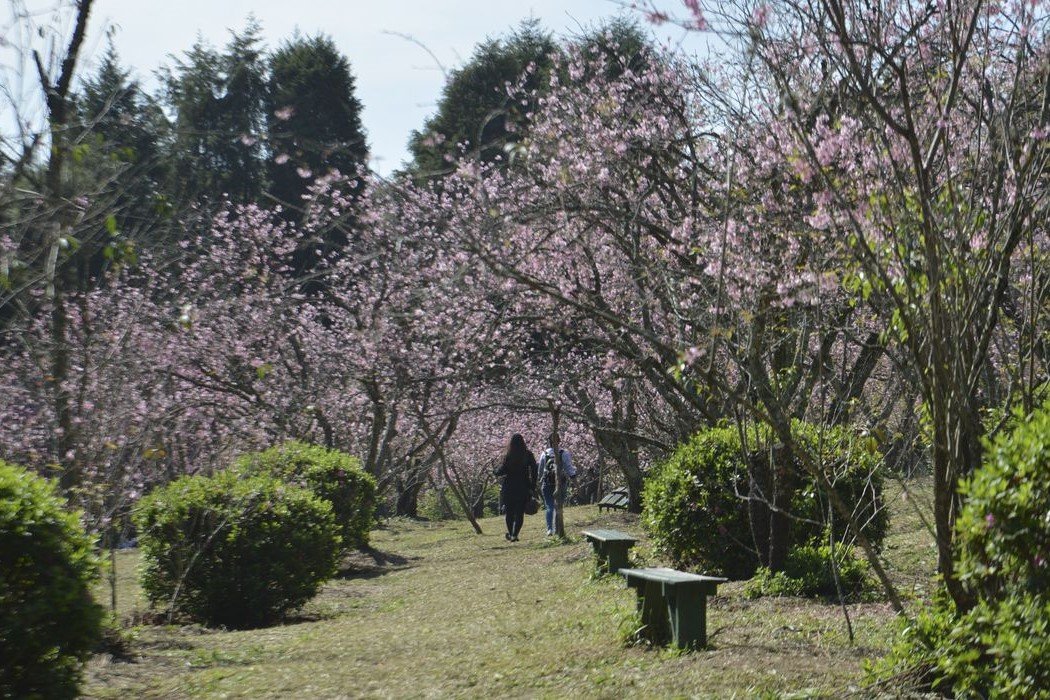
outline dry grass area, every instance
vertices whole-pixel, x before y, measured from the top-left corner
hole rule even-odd
[[[578,538],[563,544],[544,539],[542,516],[528,517],[520,543],[505,542],[500,518],[482,520],[485,535],[476,536],[465,522],[430,523],[393,521],[373,533],[374,553],[356,556],[351,574],[331,582],[297,619],[280,626],[236,633],[193,626],[141,626],[132,628],[134,661],[126,662],[97,656],[88,666],[88,697],[280,697],[284,698],[401,697],[839,697],[858,691],[865,661],[886,651],[894,630],[892,610],[881,602],[849,606],[857,639],[850,646],[839,606],[800,598],[745,600],[741,583],[727,584],[709,604],[710,649],[689,653],[624,646],[621,640],[632,623],[633,595],[618,577],[592,579],[589,546]],[[897,518],[885,553],[904,591],[921,596],[936,557],[914,508],[893,488],[891,502]],[[637,520],[625,514],[598,514],[595,506],[569,509],[565,518],[571,534],[596,523],[642,534]],[[131,620],[142,607],[134,580],[136,552],[122,552],[118,558],[119,608]],[[644,540],[634,551],[638,563],[659,564]],[[916,483],[912,500],[925,490]]]

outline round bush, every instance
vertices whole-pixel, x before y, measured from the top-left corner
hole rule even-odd
[[[733,578],[748,578],[755,570],[759,562],[750,541],[747,505],[737,494],[746,494],[748,486],[747,473],[741,459],[739,438],[734,428],[714,428],[699,433],[682,445],[647,477],[643,490],[643,521],[657,547],[671,558],[677,566],[695,567]]]
[[[761,563],[752,538],[748,501],[749,480],[748,466],[787,452],[777,447],[768,427],[747,427],[749,444],[765,446],[746,452],[741,448],[740,432],[735,427],[719,427],[702,431],[685,443],[647,477],[643,492],[643,521],[658,548],[677,564],[739,579],[750,577]],[[822,464],[837,493],[849,504],[854,504],[856,516],[866,535],[879,547],[889,524],[881,500],[880,458],[873,441],[853,436],[844,428],[833,427],[821,429],[798,421],[792,426],[797,443]],[[813,480],[793,458],[789,465],[772,465],[774,469],[789,469],[800,477],[791,506],[792,515],[790,541],[795,545],[824,542],[828,508]],[[837,540],[844,540],[847,528],[841,518],[833,518],[832,523]]]
[[[150,602],[210,625],[244,628],[270,624],[308,601],[334,573],[341,542],[331,505],[306,489],[266,476],[246,477],[228,470],[213,477],[184,477],[142,499],[136,518],[143,560],[142,585]]]
[[[77,514],[68,510],[52,483],[15,466],[0,461],[0,697],[75,697],[79,683],[81,663],[101,635],[103,609],[92,600],[90,588],[100,572],[92,541],[84,531]]]
[[[843,426],[820,426],[802,421],[794,421],[791,426],[794,439],[811,457],[823,466],[825,474],[842,500],[853,508],[853,515],[865,535],[876,549],[880,549],[889,528],[888,511],[883,504],[883,458],[873,438],[859,435]],[[815,479],[807,476],[795,499],[791,510],[805,519],[797,523],[797,540],[827,542],[823,524],[827,518],[828,504],[817,488]],[[835,513],[831,523],[835,538],[840,541],[849,539],[848,524]],[[794,463],[793,467],[802,472],[802,467]]]
[[[455,519],[462,516],[462,512],[454,510],[451,503],[452,494],[443,494],[432,488],[428,488],[420,494],[418,512],[422,519],[436,522]]]
[[[363,470],[358,459],[338,451],[294,441],[290,441],[261,452],[242,455],[235,463],[235,468],[243,473],[269,475],[307,488],[320,498],[331,503],[345,549],[367,546],[369,533],[374,522],[376,505],[376,481]]]

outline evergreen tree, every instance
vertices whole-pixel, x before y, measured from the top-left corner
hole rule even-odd
[[[309,38],[297,37],[283,45],[270,57],[267,126],[271,156],[268,167],[271,197],[285,206],[291,218],[297,218],[302,206],[302,198],[313,178],[336,171],[351,178],[366,167],[368,149],[360,118],[361,104],[355,95],[355,82],[348,60],[338,51],[330,38],[320,35]],[[354,190],[360,195],[360,183]]]
[[[110,44],[96,71],[84,80],[78,94],[74,96],[76,141],[73,175],[100,185],[122,232],[142,233],[165,212],[167,205],[162,189],[167,178],[167,160],[163,143],[169,128],[162,110],[121,65],[116,49]]]
[[[256,201],[264,189],[266,165],[262,136],[265,119],[265,65],[260,44],[260,26],[251,18],[244,31],[233,35],[225,50],[221,53],[199,40],[175,65],[162,73],[168,102],[174,116],[175,189],[181,197],[218,202],[225,195],[235,202]]]
[[[596,58],[600,57],[604,59],[606,68],[604,77],[609,80],[617,80],[627,70],[637,73],[643,72],[653,59],[653,48],[650,40],[634,20],[618,17],[600,23],[593,29],[586,32],[575,42],[586,55]],[[584,76],[588,79],[593,76]]]
[[[484,161],[489,162],[504,153],[504,145],[517,139],[530,105],[508,97],[506,84],[516,85],[525,75],[525,88],[530,94],[532,90],[542,91],[558,48],[550,34],[542,29],[537,20],[527,20],[507,38],[489,40],[479,45],[467,65],[452,72],[443,90],[436,114],[427,120],[422,130],[413,132],[409,146],[413,156],[412,170],[419,176],[431,176],[447,172],[449,166],[446,156],[456,153],[460,143],[464,143]]]

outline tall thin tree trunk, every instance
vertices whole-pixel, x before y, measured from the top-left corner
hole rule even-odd
[[[791,452],[786,446],[777,445],[770,452],[771,463],[770,470],[773,477],[772,506],[769,513],[769,532],[768,567],[774,572],[783,570],[786,564],[787,556],[791,541],[792,520],[789,514],[794,494],[795,474],[797,469],[793,461]]]
[[[60,71],[56,80],[52,81],[39,54],[34,51],[34,57],[47,108],[51,147],[45,176],[46,200],[56,217],[57,225],[52,229],[48,243],[48,295],[51,301],[49,379],[53,387],[52,399],[56,422],[55,461],[62,466],[59,485],[68,495],[80,482],[80,473],[74,459],[76,443],[68,382],[69,373],[68,320],[65,298],[66,277],[64,264],[59,259],[62,241],[67,234],[64,226],[66,205],[63,189],[66,159],[69,146],[67,135],[70,105],[69,96],[80,50],[86,35],[87,24],[93,0],[78,0],[73,32],[60,64]]]
[[[548,403],[552,416],[553,427],[551,435],[551,446],[553,450],[555,463],[555,503],[554,534],[560,538],[566,537],[563,518],[565,479],[560,449],[559,423],[560,419],[560,406],[552,399],[548,399]]]

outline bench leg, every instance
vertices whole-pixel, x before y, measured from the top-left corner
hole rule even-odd
[[[611,543],[607,545],[607,571],[610,573],[616,573],[622,568],[628,568],[628,549],[627,545],[620,543],[615,544]]]
[[[706,595],[698,591],[681,591],[667,595],[667,610],[671,628],[671,643],[680,648],[701,648],[706,646]]]
[[[608,562],[608,555],[604,543],[597,541],[592,541],[593,552],[595,560],[595,571],[599,576],[607,572]]]
[[[644,586],[637,589],[640,597],[638,603],[643,629],[642,635],[652,643],[658,645],[665,645],[670,636],[668,627],[667,604],[664,599],[661,583],[646,581]]]

